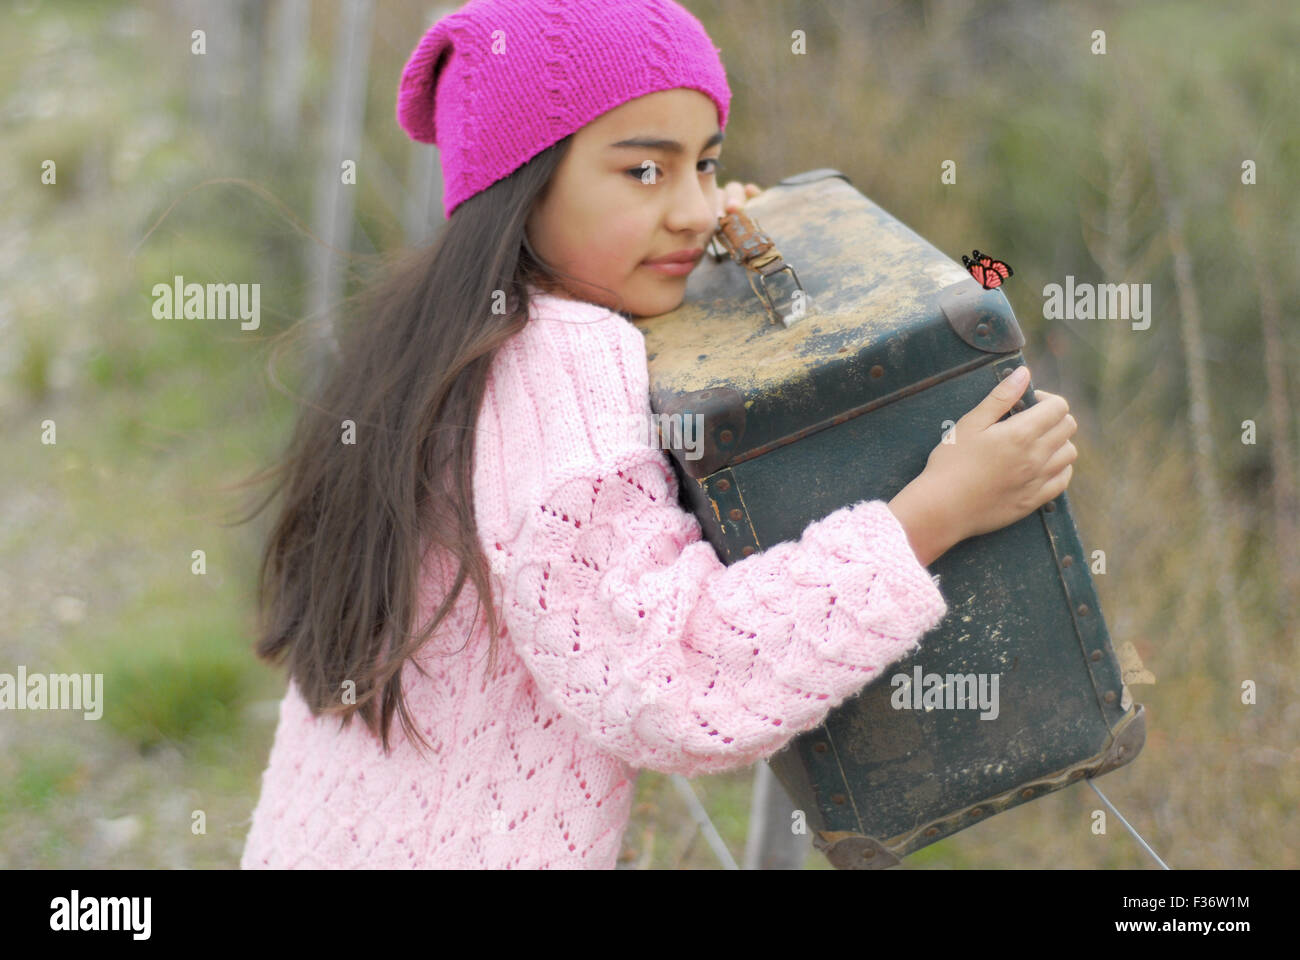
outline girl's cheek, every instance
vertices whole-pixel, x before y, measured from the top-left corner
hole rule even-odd
[[[609,228],[604,234],[603,243],[599,244],[594,254],[601,260],[610,264],[629,263],[636,264],[646,257],[653,255],[649,246],[653,241],[651,228],[636,222],[610,223]]]

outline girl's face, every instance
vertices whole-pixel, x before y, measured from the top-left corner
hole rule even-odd
[[[636,316],[652,316],[675,309],[682,301],[688,276],[654,269],[645,262],[685,251],[703,252],[722,212],[722,198],[715,181],[721,140],[714,101],[693,89],[681,88],[653,93],[631,100],[593,120],[574,134],[569,150],[530,213],[525,230],[534,249],[548,263],[584,282],[549,291],[556,295],[621,309],[608,292],[586,284],[598,284],[623,296],[622,310]]]

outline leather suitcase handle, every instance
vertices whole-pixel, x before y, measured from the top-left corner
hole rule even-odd
[[[803,295],[803,288],[792,265],[786,263],[770,236],[752,219],[741,211],[733,211],[720,218],[718,228],[709,244],[712,251],[716,241],[731,258],[745,268],[751,288],[764,305],[770,318],[774,323],[779,321],[788,327],[805,315],[805,310],[793,311],[794,293],[790,294],[790,309],[778,310],[767,287],[767,277],[785,271],[790,273],[799,292]],[[714,258],[720,260],[725,255],[714,250]],[[755,285],[755,275],[760,286]]]

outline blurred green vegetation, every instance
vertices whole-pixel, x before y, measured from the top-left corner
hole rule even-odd
[[[1086,547],[1106,549],[1111,571],[1096,580],[1114,640],[1131,640],[1159,681],[1132,690],[1148,709],[1149,742],[1137,761],[1103,779],[1105,791],[1174,867],[1297,867],[1296,627],[1276,570],[1259,286],[1249,252],[1252,239],[1274,297],[1290,312],[1297,299],[1300,9],[1288,4],[813,3],[686,0],[722,49],[733,91],[723,177],[767,185],[795,172],[828,165],[955,259],[975,245],[1012,263],[1017,275],[1006,291],[1025,331],[1036,383],[1066,396],[1081,426],[1071,499]],[[268,464],[284,443],[296,409],[266,371],[268,340],[303,314],[309,279],[303,262],[314,246],[270,201],[230,177],[259,185],[301,220],[310,220],[336,16],[331,4],[313,7],[302,137],[286,155],[269,150],[253,101],[230,102],[237,124],[206,126],[196,117],[188,27],[169,3],[7,3],[0,40],[1,119],[12,175],[0,182],[0,428],[8,452],[0,498],[0,583],[10,615],[0,635],[0,663],[103,673],[113,707],[100,724],[6,717],[0,756],[0,866],[231,866],[236,862],[272,735],[284,678],[252,658],[252,588],[267,520],[222,527],[246,502],[218,489]],[[916,853],[901,869],[1037,866],[1150,867],[1117,822],[1103,838],[1087,829],[1097,798],[1081,785],[1012,810]],[[412,148],[392,119],[397,75],[424,25],[421,3],[395,3],[377,11],[353,249],[367,253],[403,244],[401,183]],[[1227,528],[1208,530],[1193,488],[1191,406],[1167,213],[1154,190],[1153,139],[1184,215],[1214,406],[1210,424]],[[642,773],[622,864],[713,869],[717,863],[664,775]],[[1039,291],[1070,274],[1079,282],[1151,282],[1157,304],[1148,336],[1096,322],[1044,321]],[[244,333],[235,321],[155,321],[150,289],[177,276],[262,283],[262,330]],[[749,772],[695,780],[696,790],[734,855],[743,852],[751,788]],[[1223,615],[1214,589],[1226,551],[1248,646],[1244,677],[1260,683],[1260,705],[1239,705],[1240,677],[1222,672]],[[119,848],[84,824],[141,812],[144,837]],[[1244,418],[1262,425],[1259,446],[1238,442]],[[189,833],[191,809],[207,811],[210,836]],[[1298,347],[1293,322],[1281,331],[1289,370]],[[1258,185],[1240,184],[1241,160],[1257,162]],[[57,422],[57,446],[38,442],[45,419]],[[40,184],[42,162],[57,161],[57,184]],[[807,54],[790,53],[792,30],[806,31]],[[1089,53],[1095,29],[1106,30],[1107,54]],[[84,601],[85,615],[61,613],[64,596]],[[957,163],[957,184],[939,182],[944,160]],[[191,573],[193,550],[205,550],[207,574]]]

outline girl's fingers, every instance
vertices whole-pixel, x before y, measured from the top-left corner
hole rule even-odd
[[[761,188],[752,183],[743,183],[736,180],[718,188],[721,200],[722,208],[719,215],[741,209],[748,200],[762,192]]]
[[[729,203],[729,195],[724,187],[719,186],[715,188],[717,192],[716,214],[720,219],[726,211]]]

